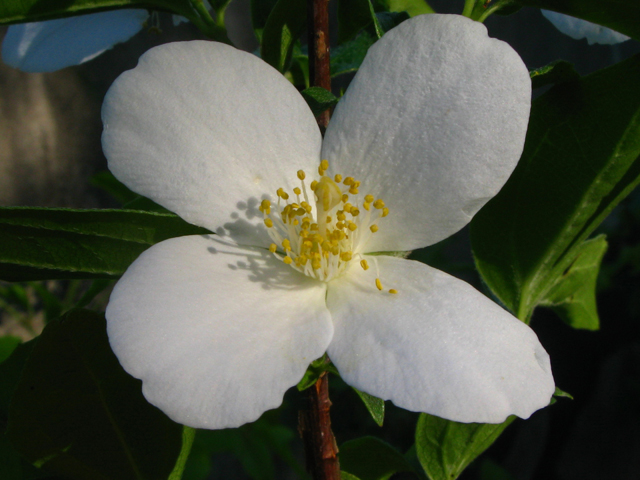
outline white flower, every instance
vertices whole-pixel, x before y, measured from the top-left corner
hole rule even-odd
[[[548,403],[554,389],[548,356],[532,330],[467,284],[422,263],[369,252],[410,250],[437,242],[459,230],[499,190],[513,170],[522,151],[530,106],[530,80],[521,59],[506,43],[488,38],[484,25],[456,15],[422,15],[400,24],[374,45],[333,116],[324,140],[307,105],[292,85],[259,58],[221,44],[203,42],[173,43],[148,51],[135,69],[125,73],[114,83],[105,100],[103,146],[112,172],[132,189],[151,198],[195,224],[209,228],[220,235],[175,238],[150,247],[129,268],[114,289],[106,314],[111,345],[125,370],[142,380],[145,397],[179,423],[206,428],[234,427],[253,420],[281,403],[284,392],[300,380],[310,362],[327,351],[346,383],[404,408],[465,422],[501,422],[511,413],[525,418]],[[311,183],[320,180],[315,204]],[[343,193],[359,213],[343,204]],[[305,251],[303,235],[313,247]],[[271,243],[278,243],[276,253],[269,252]]]
[[[552,11],[545,10],[541,10],[542,15],[546,18],[561,32],[576,40],[586,38],[589,45],[596,43],[599,44],[617,44],[629,40],[630,37],[605,27],[580,19]]]
[[[141,30],[149,15],[147,10],[135,9],[123,9],[39,22],[13,25],[9,27],[2,45],[2,59],[6,64],[27,72],[50,72],[91,60],[118,43],[126,41]]]

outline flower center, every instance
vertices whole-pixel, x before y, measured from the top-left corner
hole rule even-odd
[[[295,201],[281,187],[276,192],[278,200],[275,206],[268,200],[262,200],[260,207],[268,233],[273,241],[269,249],[276,257],[296,270],[310,277],[327,282],[344,273],[352,261],[359,261],[361,268],[368,271],[369,265],[361,252],[371,236],[379,230],[378,221],[389,214],[389,210],[381,199],[369,194],[362,196],[359,191],[361,183],[352,177],[343,178],[339,173],[332,178],[326,175],[329,165],[327,160],[322,160],[318,169],[319,180],[313,180],[310,185],[314,197],[315,209],[311,204],[305,183],[306,173],[301,169],[296,174],[302,185],[293,189]],[[374,282],[379,290],[383,289],[379,275]],[[393,289],[389,289],[389,293],[398,293]]]

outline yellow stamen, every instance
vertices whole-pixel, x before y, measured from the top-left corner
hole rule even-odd
[[[375,282],[376,286],[380,291],[383,290],[383,287],[379,278],[376,278]]]
[[[264,221],[265,225],[269,228],[272,228],[273,226],[273,222],[270,218],[266,218]]]
[[[389,213],[389,209],[385,207],[385,208],[382,209],[382,212],[381,217],[386,217]]]
[[[302,170],[298,170],[297,175],[297,176],[300,180],[304,180],[306,176],[304,171]]]
[[[396,289],[389,289],[389,293],[392,294],[396,294],[398,293]]]
[[[296,195],[300,195],[301,193],[301,189],[297,187],[296,186],[293,190]]]
[[[340,183],[342,180],[342,176],[340,174],[336,174],[334,177],[334,180],[336,183]]]
[[[375,224],[374,224],[370,226],[370,229],[372,233],[374,233],[378,231],[378,226]]]
[[[369,194],[364,197],[365,198],[365,202],[370,203],[374,202],[374,196],[370,194]]]
[[[369,266],[367,260],[364,259],[360,261],[360,264],[364,271],[368,270]]]
[[[275,253],[277,249],[277,245],[274,243],[272,243],[269,248],[269,250],[271,253]]]
[[[318,181],[317,180],[313,180],[310,185],[310,189],[313,191],[315,191],[318,185]]]
[[[384,200],[378,199],[373,203],[373,206],[377,209],[383,209],[385,206]]]
[[[283,262],[288,265],[292,263],[292,261],[291,257],[287,256],[285,258],[284,256]]]

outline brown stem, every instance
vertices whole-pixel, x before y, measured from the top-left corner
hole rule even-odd
[[[329,398],[328,377],[326,371],[319,379],[313,387],[307,389],[307,404],[304,409],[299,412],[299,432],[303,440],[305,448],[307,470],[314,480],[341,480],[338,456],[338,448],[331,427],[329,410],[331,405]]]
[[[329,397],[328,376],[325,371],[320,377],[313,387],[306,389],[306,405],[299,413],[299,432],[303,440],[306,457],[307,470],[314,480],[340,480],[340,470],[338,458],[338,448],[332,431],[329,411],[331,404]],[[310,80],[311,86],[318,86],[331,91],[329,41],[328,0],[307,0],[309,67]],[[326,110],[317,117],[317,121],[323,134],[328,126],[331,110]]]
[[[308,36],[309,64],[309,73],[311,86],[317,86],[325,89],[331,91],[330,61],[329,26],[328,6],[329,0],[307,0]],[[317,117],[317,120],[323,134],[328,125],[331,111],[327,110]]]

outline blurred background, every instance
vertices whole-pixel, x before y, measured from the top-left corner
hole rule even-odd
[[[537,309],[531,325],[550,354],[557,386],[573,395],[574,400],[562,399],[524,421],[514,421],[497,442],[462,475],[461,479],[571,480],[640,479],[640,385],[640,195],[635,191],[622,203],[596,233],[606,233],[609,243],[597,287],[601,328],[596,332],[575,330],[564,324],[552,311]],[[86,64],[47,74],[24,73],[0,63],[0,205],[94,208],[119,207],[117,200],[101,186],[95,176],[107,168],[100,144],[100,106],[108,87],[121,72],[134,67],[143,52],[157,44],[204,37],[189,22],[174,26],[170,15],[158,14],[154,19],[161,32],[149,28]],[[235,430],[198,432],[185,479],[273,479],[304,478],[303,457],[296,430],[300,394],[295,389],[287,393],[283,407],[265,414],[258,422]],[[485,22],[491,36],[507,41],[520,54],[530,71],[562,58],[574,64],[580,74],[589,74],[640,52],[640,43],[633,40],[613,46],[588,45],[586,40],[574,40],[559,32],[535,9],[524,8],[509,17],[493,15]],[[0,336],[11,335],[26,340],[38,334],[46,321],[74,304],[87,286],[79,282],[49,282],[22,284],[0,283]],[[335,377],[331,377],[333,426],[339,444],[364,435],[378,436],[404,453],[412,447],[417,414],[400,410],[388,402],[384,427],[377,427],[354,392]],[[486,293],[473,265],[467,228],[442,243],[413,253],[412,257],[464,279]],[[253,52],[258,46],[250,24],[249,0],[234,0],[225,15],[230,36],[238,48]],[[441,13],[461,13],[463,1],[432,0],[429,4]],[[96,309],[105,308],[107,292],[93,302]],[[348,84],[349,76],[336,82],[336,92]],[[0,27],[1,39],[7,27]],[[415,477],[396,475],[396,479]]]

